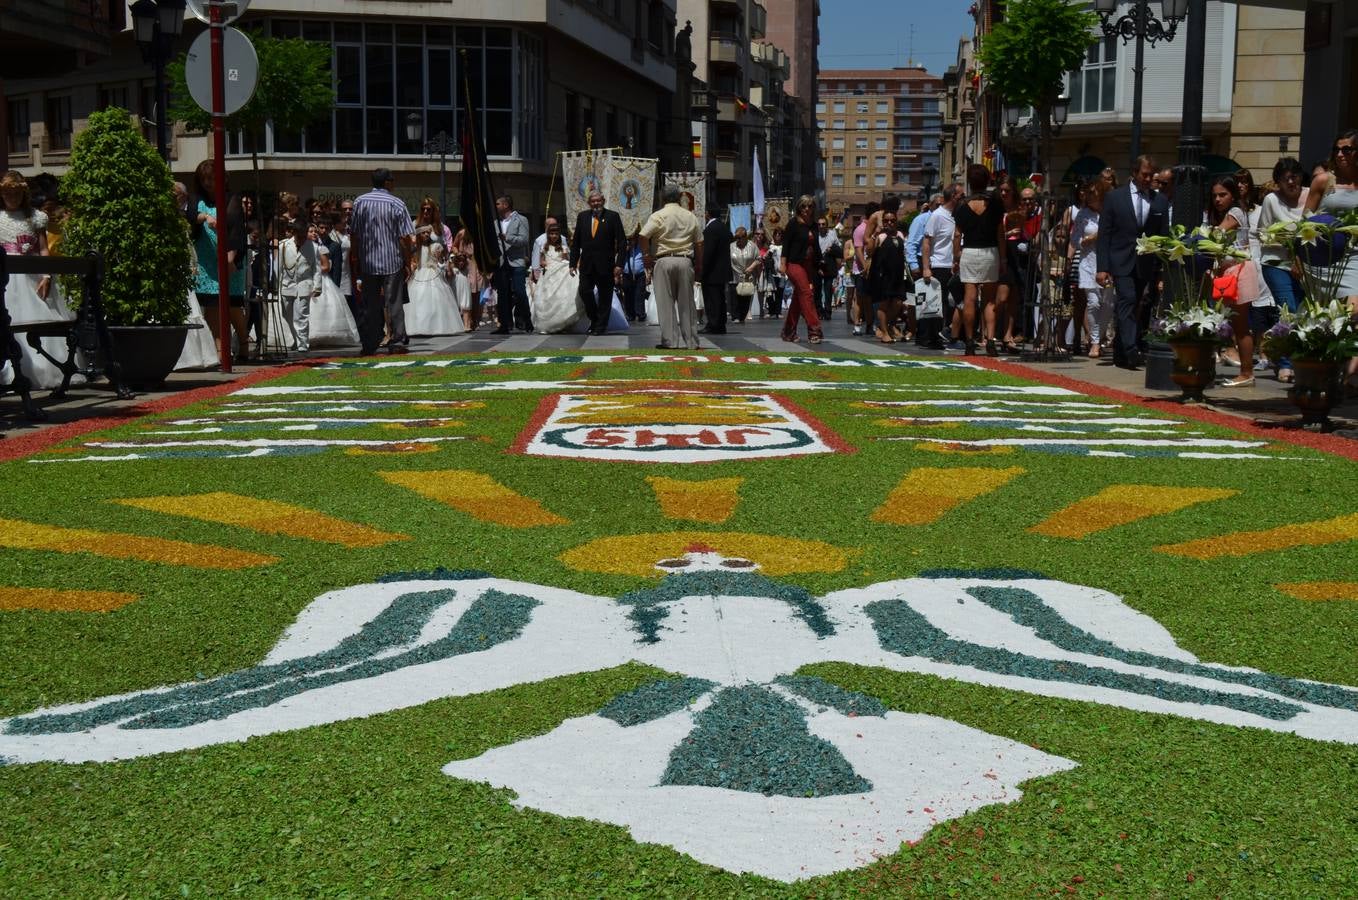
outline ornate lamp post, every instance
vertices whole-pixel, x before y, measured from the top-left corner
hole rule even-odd
[[[170,157],[168,143],[168,97],[165,74],[166,65],[172,54],[176,40],[182,33],[187,0],[137,0],[130,7],[135,38],[141,49],[144,61],[150,63],[154,68],[155,85],[157,150],[168,165]]]
[[[1033,159],[1034,169],[1038,171],[1038,146],[1042,133],[1042,122],[1038,120],[1036,110],[1028,123],[1020,127],[1024,107],[1014,104],[1006,104],[1004,108],[1005,122],[1011,135],[1027,140],[1030,144],[1030,149]],[[1070,103],[1070,98],[1060,93],[1049,101],[1051,137],[1059,137],[1068,119]]]
[[[924,204],[928,202],[935,190],[934,180],[938,172],[937,168],[931,164],[927,163],[921,168],[922,186],[919,193],[918,206],[922,208]]]
[[[1134,39],[1136,43],[1134,73],[1133,120],[1131,142],[1131,156],[1133,160],[1141,153],[1143,89],[1145,44],[1148,40],[1152,46],[1161,41],[1169,42],[1174,39],[1179,22],[1186,17],[1189,0],[1161,0],[1162,21],[1151,14],[1150,0],[1133,0],[1130,11],[1113,21],[1119,7],[1119,0],[1093,0],[1093,8],[1102,18],[1103,33],[1110,37],[1121,37],[1124,44]]]
[[[444,131],[440,131],[423,144],[423,150],[427,154],[440,156],[440,174],[439,193],[440,215],[446,219],[447,215],[446,186],[446,164],[448,155],[459,150],[461,146]],[[423,119],[419,113],[411,112],[405,117],[404,126],[407,141],[416,144],[421,143],[423,136]]]

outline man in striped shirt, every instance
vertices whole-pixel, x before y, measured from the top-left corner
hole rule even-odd
[[[352,277],[355,293],[361,297],[365,316],[373,314],[383,303],[387,334],[380,345],[403,352],[409,341],[405,328],[403,307],[413,227],[411,216],[404,202],[390,193],[395,181],[389,168],[377,168],[372,175],[373,190],[355,199],[350,225]],[[363,353],[371,353],[374,349],[365,340]]]

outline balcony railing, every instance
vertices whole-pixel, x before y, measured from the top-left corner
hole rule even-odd
[[[749,24],[751,37],[760,38],[764,37],[766,33],[767,21],[767,13],[764,5],[756,0],[750,4],[749,11]]]
[[[713,63],[739,66],[744,62],[745,44],[737,35],[723,34],[713,34],[709,41],[709,62]]]

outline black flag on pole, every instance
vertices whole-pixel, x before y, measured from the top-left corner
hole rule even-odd
[[[498,268],[502,256],[494,202],[495,198],[487,159],[478,121],[480,114],[479,108],[473,104],[466,66],[465,50],[462,55],[461,79],[465,105],[461,135],[463,167],[460,214],[462,224],[472,238],[477,266],[482,273],[490,274]]]

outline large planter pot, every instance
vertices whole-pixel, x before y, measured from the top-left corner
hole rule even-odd
[[[1182,393],[1181,402],[1194,403],[1206,402],[1202,391],[1215,380],[1215,372],[1217,343],[1213,341],[1188,340],[1169,341],[1174,353],[1173,371],[1171,375],[1172,381],[1180,387]]]
[[[1293,358],[1294,382],[1289,392],[1293,403],[1302,411],[1302,425],[1328,430],[1330,426],[1328,413],[1340,399],[1343,393],[1342,376],[1344,365],[1342,361],[1337,361]]]
[[[202,327],[196,324],[182,325],[108,326],[113,345],[110,349],[112,360],[119,365],[121,380],[124,385],[136,389],[155,388],[162,384],[175,367],[182,352],[190,328]]]

